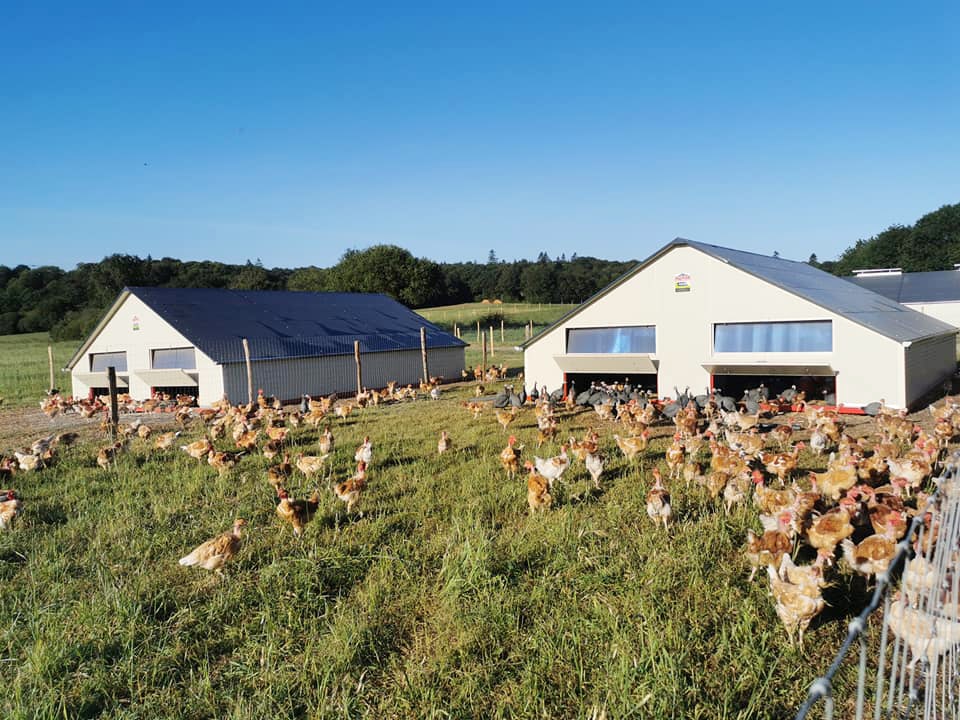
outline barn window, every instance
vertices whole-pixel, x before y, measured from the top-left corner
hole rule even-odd
[[[195,349],[192,347],[185,348],[156,349],[152,351],[152,369],[196,369]]]
[[[656,326],[632,326],[626,327],[588,328],[568,329],[567,334],[567,353],[656,353]]]
[[[117,372],[127,372],[127,360],[125,351],[120,352],[100,353],[90,353],[90,366],[91,372],[106,372],[108,367],[113,366]]]
[[[823,352],[832,351],[832,321],[820,321],[751,323],[724,323],[714,325],[714,352]]]

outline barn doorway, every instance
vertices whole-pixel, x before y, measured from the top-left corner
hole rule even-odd
[[[836,378],[832,375],[827,376],[777,375],[752,375],[732,374],[730,375],[711,375],[713,389],[721,392],[721,394],[739,400],[743,395],[745,391],[757,388],[762,384],[769,390],[769,395],[771,399],[794,385],[798,391],[805,391],[807,401],[822,400],[826,397],[836,398]]]
[[[572,383],[575,388],[575,392],[579,393],[589,388],[592,383],[602,383],[608,385],[630,384],[635,391],[646,391],[657,397],[658,385],[658,375],[654,373],[635,373],[631,374],[615,373],[590,373],[581,372],[577,373],[564,373],[565,395],[570,389]]]

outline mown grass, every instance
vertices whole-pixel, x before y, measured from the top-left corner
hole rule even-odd
[[[52,342],[47,333],[31,333],[28,334],[0,336],[0,397],[4,397],[4,406],[20,407],[34,404],[49,387],[48,345],[52,345],[54,361],[54,379],[57,386],[69,392],[69,376],[61,371],[80,344],[75,341]]]
[[[845,618],[863,602],[862,582],[841,574],[829,598],[834,607],[809,631],[805,650],[788,646],[762,575],[750,584],[741,548],[747,527],[758,527],[752,506],[725,515],[697,489],[673,488],[677,524],[670,534],[655,530],[644,511],[650,466],[661,461],[670,430],[664,425],[649,449],[644,475],[620,457],[606,427],[601,429],[608,463],[603,492],[593,492],[583,467],[571,467],[554,508],[540,517],[527,515],[525,478],[508,481],[496,457],[506,442],[491,414],[474,423],[459,404],[471,389],[446,390],[442,399],[369,409],[333,427],[338,446],[330,464],[335,478],[346,477],[354,449],[365,433],[376,443],[369,487],[360,504],[365,516],[348,518],[323,480],[324,503],[300,541],[276,517],[262,457],[249,456],[224,477],[179,451],[156,454],[140,440],[106,472],[94,465],[94,443],[71,448],[49,469],[15,478],[27,510],[14,530],[0,535],[0,677],[5,691],[0,706],[4,718],[314,718],[341,717],[411,718],[589,718],[605,710],[609,718],[779,718],[792,716],[811,680],[825,669],[846,631]],[[177,560],[200,542],[227,529],[235,516],[250,522],[243,549],[223,579],[177,565]],[[532,453],[537,430],[528,410],[511,429]],[[563,435],[597,424],[592,413],[562,419]],[[316,449],[317,430],[302,429],[293,436],[294,449]],[[452,454],[436,456],[439,430],[449,429],[458,449]],[[298,496],[315,486],[298,474],[291,485]],[[839,693],[850,686],[852,667],[841,672]],[[543,447],[542,456],[556,453],[556,444]]]
[[[499,330],[499,318],[503,318],[505,325],[520,327],[533,321],[535,327],[545,327],[576,307],[576,304],[505,303],[499,305],[475,302],[417,310],[418,314],[422,315],[430,321],[446,328],[451,328],[455,322],[463,329],[465,337],[472,331],[475,336],[477,320],[481,320],[481,328],[485,329],[488,324],[483,321],[496,317],[497,330]]]

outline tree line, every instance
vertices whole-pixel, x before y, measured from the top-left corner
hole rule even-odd
[[[551,258],[544,251],[534,260],[503,261],[491,249],[486,262],[439,263],[412,255],[408,250],[392,245],[379,245],[363,250],[348,250],[333,267],[265,268],[258,261],[235,265],[210,261],[186,262],[171,258],[157,259],[118,254],[66,271],[54,266],[30,267],[23,265],[11,268],[0,264],[0,335],[48,330],[54,339],[85,338],[124,286],[197,287],[272,290],[382,292],[415,309],[497,298],[507,302],[557,303],[582,301],[635,266],[636,260],[614,261],[579,256]],[[821,261],[813,254],[808,263],[840,276],[861,268],[899,267],[908,272],[953,269],[953,263],[960,263],[960,203],[941,207],[908,226],[895,225],[846,249],[837,260]]]
[[[412,255],[408,250],[392,245],[379,245],[363,250],[348,250],[333,267],[265,268],[257,261],[239,265],[209,261],[185,262],[171,258],[154,259],[121,254],[111,255],[95,263],[82,263],[69,272],[54,266],[29,267],[23,264],[12,268],[0,265],[0,335],[48,331],[54,339],[80,339],[86,337],[125,286],[141,286],[384,293],[413,308],[428,307],[497,298],[507,302],[580,302],[628,270],[635,261],[617,262],[588,257],[551,258],[543,251],[536,260],[500,261],[492,250],[486,263],[439,263]]]

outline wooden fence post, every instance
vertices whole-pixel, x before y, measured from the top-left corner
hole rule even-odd
[[[504,320],[505,319],[501,318],[500,325],[500,330],[501,344],[505,343],[504,326]]]
[[[481,362],[481,377],[486,376],[487,352],[487,342],[485,334],[481,336],[481,351],[482,355]]]
[[[54,370],[54,366],[52,345],[48,345],[49,376],[49,389],[51,393],[55,389]]]
[[[119,416],[118,409],[117,382],[115,366],[107,366],[108,385],[108,389],[110,401],[110,417],[111,437],[116,440]]]
[[[481,341],[481,326],[479,318],[477,321],[477,339],[478,345]]]
[[[248,403],[253,404],[253,390],[252,369],[248,339],[243,337],[242,341],[244,353],[246,368],[248,392]]]
[[[494,342],[494,331],[493,326],[489,326],[489,335],[490,341],[489,339],[490,353],[491,357],[495,357]]]
[[[428,361],[426,337],[426,331],[425,327],[420,327],[420,333],[421,351],[422,359],[423,381],[425,383],[429,382]]]
[[[363,392],[362,379],[362,371],[361,364],[360,345],[359,340],[354,340],[354,355],[356,367],[357,395]]]

